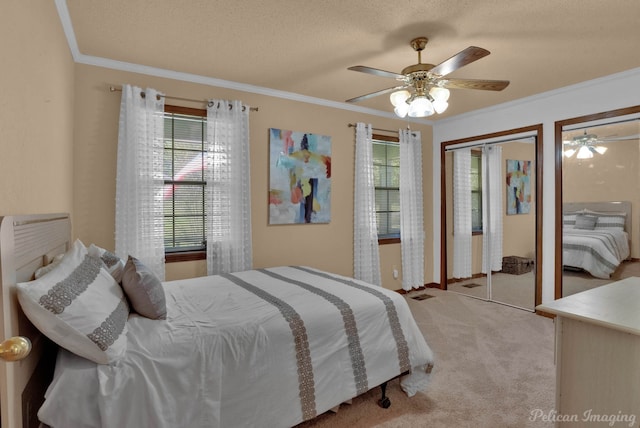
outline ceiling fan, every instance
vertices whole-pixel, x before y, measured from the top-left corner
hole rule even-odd
[[[568,158],[569,158],[576,154],[577,159],[584,159],[593,158],[594,153],[603,154],[607,151],[607,147],[602,145],[610,142],[630,140],[636,140],[640,138],[640,134],[626,136],[599,138],[596,134],[588,133],[586,129],[585,129],[583,134],[572,137],[570,140],[563,140],[563,155]]]
[[[419,37],[411,40],[410,45],[418,54],[418,63],[404,68],[401,73],[397,73],[359,65],[347,68],[351,70],[386,77],[393,78],[400,82],[398,85],[385,89],[346,100],[351,103],[357,102],[388,93],[392,93],[390,99],[396,115],[404,118],[407,114],[411,117],[425,117],[435,113],[441,114],[448,107],[449,89],[470,89],[500,91],[507,87],[510,82],[505,80],[491,80],[448,78],[447,75],[458,69],[490,54],[488,50],[479,47],[471,46],[437,65],[421,63],[421,54],[429,39],[425,37]]]

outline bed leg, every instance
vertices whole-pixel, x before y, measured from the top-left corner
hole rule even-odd
[[[383,408],[389,408],[391,404],[390,399],[386,396],[386,392],[387,382],[385,382],[380,385],[382,394],[381,398],[378,402],[379,406]]]

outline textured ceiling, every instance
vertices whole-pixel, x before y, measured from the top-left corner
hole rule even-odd
[[[240,0],[232,1],[198,0],[67,0],[67,6],[80,54],[198,75],[338,102],[396,85],[395,80],[346,70],[348,66],[361,65],[396,72],[417,61],[417,56],[408,43],[417,36],[429,37],[429,42],[422,56],[422,62],[437,64],[469,46],[478,46],[489,50],[491,54],[452,73],[449,77],[510,80],[511,84],[501,92],[456,89],[451,91],[450,106],[445,114],[428,118],[434,120],[517,99],[615,73],[640,67],[640,0],[482,0],[409,0],[393,2],[386,0]],[[357,104],[385,112],[392,112],[387,96],[383,95]]]

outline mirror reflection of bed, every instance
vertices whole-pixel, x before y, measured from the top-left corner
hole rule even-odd
[[[632,276],[640,276],[640,223],[636,217],[640,206],[640,124],[637,111],[624,111],[617,114],[608,112],[583,118],[571,119],[562,124],[562,166],[562,296],[567,296]]]
[[[640,263],[631,260],[632,212],[632,204],[628,200],[618,202],[567,202],[563,204],[563,287],[565,296],[596,287],[631,276],[638,276],[640,272]]]

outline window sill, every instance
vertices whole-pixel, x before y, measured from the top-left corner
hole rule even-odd
[[[382,238],[378,239],[378,244],[381,245],[394,244],[401,243],[401,239],[399,238]]]
[[[198,251],[178,252],[165,253],[165,263],[183,262],[190,261],[202,260],[206,260],[206,250],[202,250]]]

